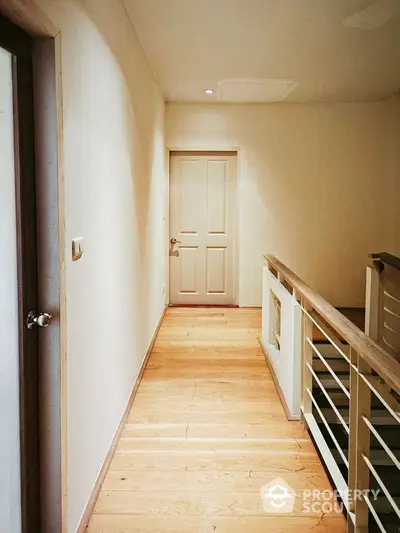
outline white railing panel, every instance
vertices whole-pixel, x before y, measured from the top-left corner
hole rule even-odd
[[[262,331],[261,341],[269,360],[291,416],[295,418],[300,416],[301,361],[301,307],[294,297],[270,271],[264,266],[263,273]],[[273,295],[279,300],[281,309],[280,324],[281,331],[279,336],[280,344],[278,349],[276,345],[273,330],[275,319],[276,306],[274,302]]]

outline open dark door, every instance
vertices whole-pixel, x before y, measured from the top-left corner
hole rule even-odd
[[[0,307],[0,359],[2,396],[3,400],[0,415],[2,422],[2,444],[0,448],[1,474],[5,481],[0,496],[5,505],[0,505],[0,529],[12,533],[40,533],[39,401],[38,325],[47,325],[49,318],[44,316],[38,321],[36,316],[38,297],[37,270],[37,240],[35,183],[32,39],[28,34],[0,15],[0,234],[0,292],[2,301]],[[27,317],[32,310],[30,328],[27,327]]]

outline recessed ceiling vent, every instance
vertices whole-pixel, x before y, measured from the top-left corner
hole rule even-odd
[[[374,30],[384,25],[400,12],[400,4],[399,0],[378,0],[371,5],[363,9],[344,19],[342,22],[344,26],[368,30]]]
[[[219,81],[217,93],[218,100],[226,102],[231,102],[252,103],[250,102],[267,103],[280,102],[284,101],[291,92],[297,87],[297,83],[292,80],[282,79],[227,79]]]

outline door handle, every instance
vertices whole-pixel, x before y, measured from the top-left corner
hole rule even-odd
[[[178,243],[182,243],[183,242],[179,241],[175,238],[171,238],[170,241],[171,245],[173,246]]]
[[[52,315],[51,315],[47,313],[36,313],[35,311],[31,310],[28,314],[26,321],[26,325],[28,329],[33,329],[34,325],[35,326],[42,328],[47,328],[50,324],[52,320]]]

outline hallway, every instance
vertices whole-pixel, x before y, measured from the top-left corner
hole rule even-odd
[[[298,422],[288,423],[258,341],[262,312],[258,309],[204,309],[170,308],[167,313],[155,344],[126,425],[98,499],[88,527],[88,533],[206,533],[216,531],[220,533],[293,533],[345,533],[345,522],[340,514],[303,513],[301,498],[296,498],[294,511],[291,515],[269,514],[264,511],[260,495],[260,488],[280,476],[299,494],[304,489],[330,489],[330,485],[309,437]]]

